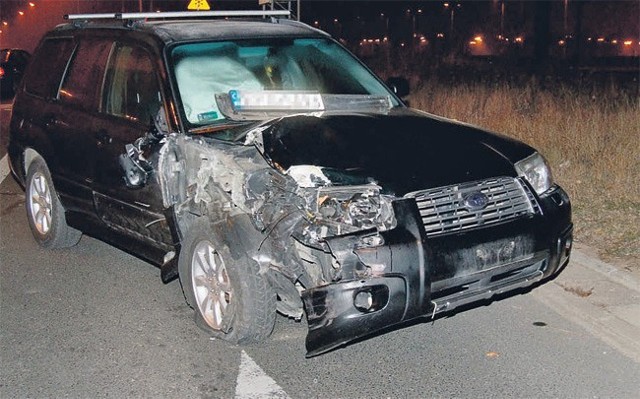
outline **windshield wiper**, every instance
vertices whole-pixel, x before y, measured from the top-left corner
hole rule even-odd
[[[228,120],[221,123],[220,122],[202,126],[196,127],[189,130],[190,134],[196,134],[215,133],[231,129],[236,128],[242,125],[246,125],[251,123],[251,121],[238,121]]]

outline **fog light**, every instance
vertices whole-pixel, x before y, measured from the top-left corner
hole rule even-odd
[[[361,291],[356,294],[354,301],[354,305],[358,310],[363,311],[369,311],[373,304],[373,298],[371,292],[367,291]]]

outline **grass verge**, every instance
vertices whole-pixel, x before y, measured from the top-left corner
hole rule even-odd
[[[572,200],[576,240],[596,248],[603,259],[640,271],[640,100],[621,95],[614,90],[602,91],[596,94],[564,86],[541,90],[535,81],[517,87],[507,84],[467,84],[445,85],[432,81],[424,82],[414,90],[409,100],[412,107],[474,124],[490,130],[515,137],[538,149],[547,159],[552,168],[555,180],[566,189]]]

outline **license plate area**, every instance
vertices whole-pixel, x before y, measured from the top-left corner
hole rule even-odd
[[[432,281],[471,275],[485,271],[532,259],[535,253],[535,242],[532,236],[528,235],[518,235],[520,236],[504,237],[489,241],[464,246],[459,243],[457,248],[455,240],[448,241],[445,245],[439,245],[432,248],[434,262],[432,272]]]

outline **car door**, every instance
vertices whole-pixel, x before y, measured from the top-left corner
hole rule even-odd
[[[48,101],[41,112],[42,118],[41,124],[45,128],[52,150],[47,158],[52,175],[67,211],[76,211],[93,214],[93,207],[90,184],[93,166],[92,152],[96,138],[94,128],[95,116],[106,63],[113,41],[101,40],[82,40],[75,42],[73,53],[68,62],[62,80],[58,80],[55,86],[56,95]],[[50,57],[59,57],[52,53]]]
[[[97,120],[96,131],[103,139],[96,143],[95,169],[93,173],[94,201],[98,215],[110,228],[135,240],[136,245],[143,244],[168,251],[172,249],[173,242],[165,215],[161,191],[152,166],[157,158],[162,142],[150,136],[154,118],[165,112],[157,69],[150,52],[137,45],[116,44],[107,68],[103,91],[101,113]],[[133,186],[126,178],[122,162],[128,160],[127,151],[132,149],[139,150],[142,156],[139,160],[148,166],[146,183]]]

